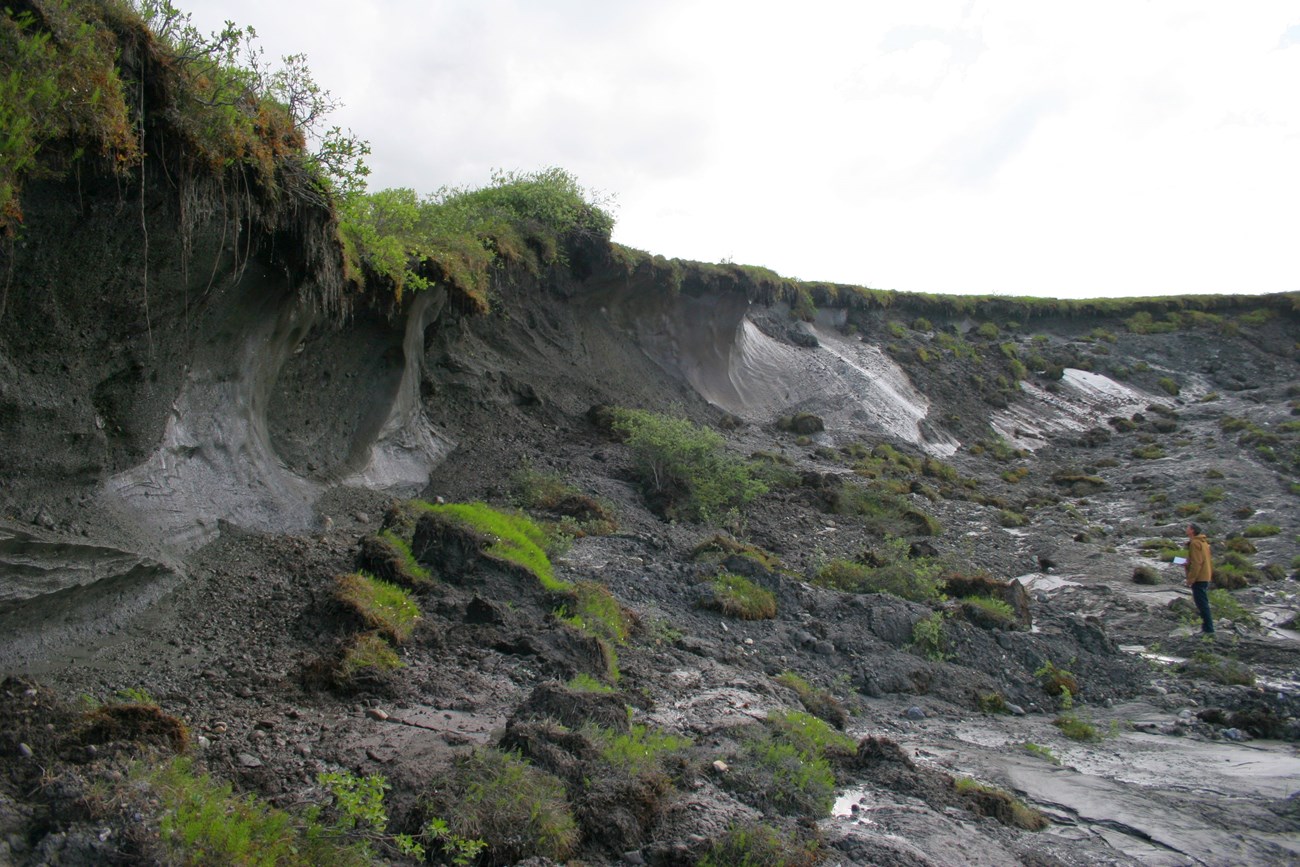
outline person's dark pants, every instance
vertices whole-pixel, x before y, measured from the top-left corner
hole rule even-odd
[[[1198,582],[1192,585],[1193,598],[1197,609],[1202,619],[1202,633],[1211,634],[1215,632],[1208,595],[1210,582]]]

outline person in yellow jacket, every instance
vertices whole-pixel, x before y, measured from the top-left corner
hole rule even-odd
[[[1194,602],[1202,620],[1202,634],[1215,634],[1208,595],[1212,574],[1212,565],[1209,541],[1198,525],[1189,524],[1186,533],[1189,540],[1187,561],[1184,565],[1187,585],[1192,589]]]

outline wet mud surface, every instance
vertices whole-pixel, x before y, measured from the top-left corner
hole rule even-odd
[[[193,311],[193,329],[160,330],[152,356],[139,328],[81,324],[69,298],[42,340],[31,337],[42,306],[17,304],[0,324],[6,450],[0,557],[0,703],[8,731],[0,737],[0,863],[87,863],[125,857],[132,821],[86,811],[87,786],[122,770],[118,747],[88,751],[77,701],[142,689],[191,732],[193,759],[218,777],[281,806],[322,802],[321,771],[386,774],[395,826],[409,827],[429,789],[459,758],[482,746],[512,746],[570,784],[586,863],[694,864],[735,822],[765,822],[789,835],[816,827],[826,864],[1281,864],[1300,858],[1300,637],[1295,630],[1297,534],[1294,319],[1212,341],[1196,330],[1140,335],[1109,319],[1044,321],[977,338],[978,321],[954,315],[917,329],[903,313],[823,310],[811,322],[708,288],[676,297],[611,271],[560,291],[515,275],[489,318],[465,317],[432,297],[393,319],[360,314],[352,332],[320,327],[261,270],[240,291],[218,289]],[[407,496],[517,507],[522,468],[555,474],[617,515],[615,532],[578,538],[554,560],[560,580],[599,582],[634,616],[611,705],[558,690],[578,676],[607,672],[601,649],[565,628],[556,598],[491,558],[467,557],[416,593],[425,615],[401,651],[402,670],[342,688],[325,674],[359,630],[334,588]],[[898,531],[952,573],[1020,582],[1032,628],[989,624],[953,598],[928,604],[817,587],[817,571],[837,557],[869,562],[885,536],[874,516],[833,508],[839,492],[869,484],[863,461],[880,445],[949,468],[905,473],[896,495],[938,525]],[[784,481],[716,526],[666,521],[638,490],[627,449],[587,419],[596,404],[644,407],[691,417],[724,432],[729,449],[783,467]],[[802,700],[779,676],[794,673],[833,697],[854,740],[889,739],[837,765],[838,799],[830,817],[775,810],[735,783],[746,733]],[[1232,538],[1248,576],[1209,643],[1196,636],[1187,591],[1152,539],[1178,544],[1188,519],[1207,525],[1223,564]],[[594,767],[581,724],[627,725],[625,715],[692,741],[668,784],[649,793]],[[772,620],[736,621],[704,606],[717,567],[695,549],[718,533],[761,547],[780,563],[751,576],[777,600]],[[1049,819],[1036,832],[982,815],[952,791],[961,776],[1007,791]],[[936,610],[943,615],[943,659],[917,649],[913,629]],[[1009,358],[1037,354],[1061,373],[1007,380]],[[1070,741],[1053,722],[1068,713],[1096,727],[1100,741]],[[1077,678],[1068,700],[1043,688],[1047,662]],[[779,422],[799,411],[818,417],[822,429],[800,434]],[[175,298],[152,313],[179,322],[192,312]],[[80,328],[89,360],[63,358]],[[1234,665],[1247,669],[1254,683],[1223,682]],[[995,694],[1008,712],[985,712]]]

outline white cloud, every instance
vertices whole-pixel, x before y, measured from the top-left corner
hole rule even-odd
[[[482,184],[492,167],[528,169],[557,164],[619,199],[617,240],[664,255],[763,264],[793,276],[923,291],[998,291],[1051,295],[1146,294],[1169,291],[1279,291],[1300,289],[1289,251],[1300,232],[1299,104],[1293,96],[1300,73],[1300,15],[1288,1],[1231,5],[1210,0],[1047,4],[1025,0],[735,2],[731,0],[650,2],[577,0],[368,0],[268,4],[237,0],[191,0],[186,7],[209,29],[226,17],[256,26],[269,55],[305,51],[318,80],[348,102],[338,119],[374,144],[374,184],[429,191],[445,184]]]

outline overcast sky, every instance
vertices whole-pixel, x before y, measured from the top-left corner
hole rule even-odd
[[[765,265],[787,276],[899,290],[1079,297],[1197,292],[1270,292],[1300,290],[1300,6],[1292,0],[1093,0],[1087,3],[1040,0],[746,0],[176,0],[205,31],[228,19],[255,26],[267,56],[305,52],[317,81],[346,103],[335,119],[372,143],[371,188],[484,185],[493,169],[567,168],[587,187],[615,195],[616,241],[668,257]]]

